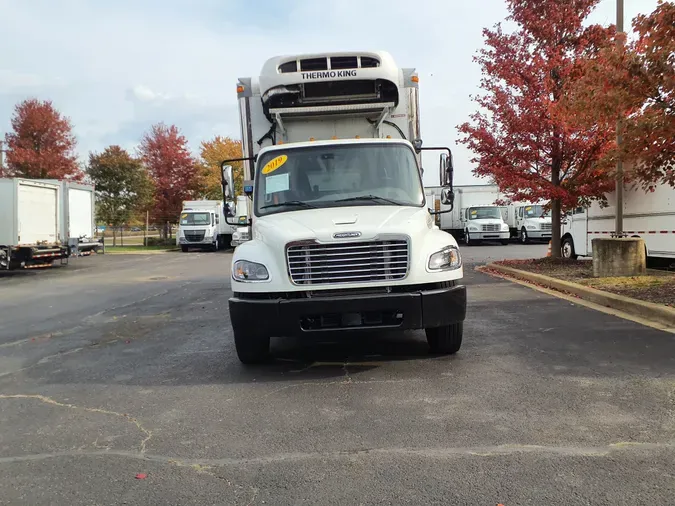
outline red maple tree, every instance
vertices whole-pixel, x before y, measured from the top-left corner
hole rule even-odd
[[[636,39],[626,45],[623,35],[613,44],[587,59],[584,63],[582,76],[575,83],[563,106],[563,110],[571,122],[584,126],[598,124],[614,129],[618,122],[622,135],[622,142],[618,150],[613,150],[609,155],[614,159],[619,156],[633,168],[625,176],[640,182],[646,189],[661,181],[675,186],[675,65],[672,58],[675,53],[675,3],[660,1],[656,9],[649,15],[639,15],[633,21],[633,27],[637,35]]]
[[[168,236],[168,228],[167,223],[176,223],[182,208],[182,201],[192,199],[198,186],[198,170],[196,161],[191,154],[188,145],[187,140],[174,125],[167,126],[161,123],[152,126],[150,131],[143,136],[139,150],[142,159],[155,186],[155,200],[152,212],[154,222],[165,226],[166,236]]]
[[[569,124],[555,109],[581,71],[580,62],[583,57],[608,45],[613,31],[596,25],[584,26],[584,22],[599,0],[507,0],[509,14],[507,21],[516,22],[514,33],[505,33],[499,23],[494,29],[483,30],[486,45],[474,59],[482,69],[481,87],[484,93],[471,98],[481,107],[459,129],[463,136],[460,140],[474,152],[475,175],[492,178],[507,197],[517,200],[550,200],[552,220],[552,256],[560,257],[560,234],[561,210],[603,195],[613,184],[606,166],[601,163],[613,142],[614,130],[597,126],[582,127]]]
[[[11,122],[13,132],[6,133],[5,138],[7,149],[7,166],[2,176],[11,177],[23,177],[37,179],[60,179],[81,180],[84,175],[77,162],[75,151],[76,142],[69,119],[61,115],[54,107],[51,101],[40,101],[36,99],[29,99],[16,104]]]

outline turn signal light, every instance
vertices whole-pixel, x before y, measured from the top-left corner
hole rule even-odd
[[[237,93],[243,93],[245,88],[243,87],[245,86],[239,85],[237,87]]]

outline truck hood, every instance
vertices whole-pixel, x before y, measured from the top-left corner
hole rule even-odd
[[[533,225],[547,223],[551,223],[551,218],[549,217],[540,217],[536,218],[527,218],[524,220],[526,224],[531,224]]]
[[[355,206],[348,207],[302,210],[275,214],[257,219],[254,226],[254,238],[263,242],[273,244],[315,238],[322,242],[333,242],[341,239],[332,237],[336,233],[359,232],[361,236],[344,238],[354,240],[370,240],[381,234],[400,234],[405,230],[417,230],[432,229],[434,220],[426,208],[395,206]]]

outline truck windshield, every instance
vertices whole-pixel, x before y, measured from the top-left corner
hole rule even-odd
[[[524,218],[533,218],[546,217],[550,215],[550,211],[545,211],[542,205],[534,205],[530,206],[524,206]]]
[[[188,226],[195,225],[210,225],[210,213],[206,212],[200,213],[182,213],[180,220],[180,225],[184,225]]]
[[[470,208],[468,214],[470,220],[479,219],[502,219],[501,210],[497,207],[479,207],[475,208]]]
[[[374,144],[355,145],[329,145],[294,148],[266,153],[259,159],[256,180],[255,214],[259,216],[275,213],[305,209],[350,206],[396,205],[422,207],[424,203],[424,193],[416,160],[413,152],[409,147],[399,144]]]

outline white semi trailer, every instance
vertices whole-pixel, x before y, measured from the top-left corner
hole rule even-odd
[[[427,208],[421,175],[421,152],[425,149],[441,149],[442,201],[448,205],[452,199],[452,158],[449,148],[422,148],[418,102],[418,76],[413,69],[401,69],[387,52],[341,52],[277,57],[267,60],[258,78],[240,78],[237,88],[244,155],[245,192],[251,196],[250,239],[235,248],[230,272],[233,294],[228,305],[237,353],[243,364],[263,361],[268,355],[271,336],[280,337],[394,329],[424,329],[432,352],[455,353],[461,346],[466,308],[466,295],[461,258],[455,239],[435,226],[433,211]],[[237,160],[222,161],[226,198],[233,198],[232,163]]]
[[[18,178],[0,179],[0,269],[5,270],[50,266],[54,260],[67,258],[69,253],[61,232],[62,200],[61,194],[62,188],[60,184],[51,182]]]
[[[666,184],[657,185],[654,192],[646,192],[638,187],[625,187],[624,194],[623,229],[626,236],[643,238],[645,242],[647,258],[653,263],[670,265],[675,264],[675,188]],[[599,203],[595,202],[588,207],[578,207],[564,217],[561,232],[561,240],[562,256],[566,258],[576,258],[580,256],[592,257],[592,238],[615,236],[616,195],[612,192],[606,196],[608,206],[603,208]]]

